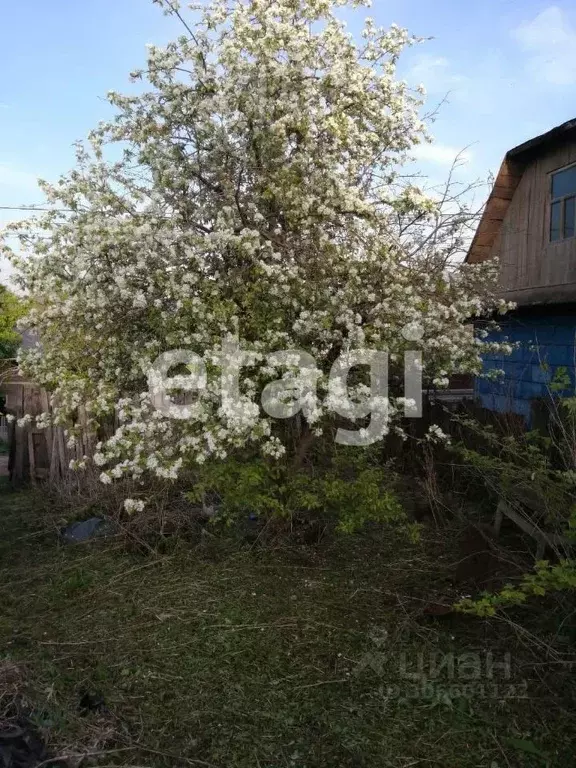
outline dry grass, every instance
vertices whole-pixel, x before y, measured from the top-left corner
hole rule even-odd
[[[63,545],[57,536],[62,510],[46,508],[38,497],[28,494],[5,494],[0,503],[4,536],[0,546],[0,638],[5,695],[13,698],[25,691],[27,714],[41,731],[55,756],[66,757],[70,766],[216,766],[220,768],[352,768],[371,767],[506,768],[510,766],[564,768],[571,764],[571,741],[575,735],[574,688],[566,669],[574,629],[564,624],[557,638],[536,605],[527,607],[538,637],[526,630],[519,634],[511,622],[489,624],[463,616],[429,617],[423,609],[432,602],[450,604],[458,592],[452,580],[459,554],[445,544],[448,533],[427,535],[424,547],[416,547],[380,528],[350,538],[326,539],[314,548],[286,544],[273,550],[244,544],[223,535],[202,535],[194,542],[177,538],[167,554],[138,548],[122,536],[86,545]],[[476,653],[484,666],[477,681],[450,675],[449,658],[461,661],[465,653]],[[505,653],[511,653],[510,678],[499,671],[489,680],[484,664],[489,650],[499,662]],[[446,665],[435,678],[431,672],[441,659]]]

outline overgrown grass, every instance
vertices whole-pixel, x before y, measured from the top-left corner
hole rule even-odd
[[[92,754],[82,766],[217,766],[221,768],[300,768],[437,766],[443,768],[503,768],[510,766],[565,768],[573,764],[571,742],[576,733],[573,686],[559,658],[508,622],[486,623],[459,614],[433,618],[422,611],[429,602],[451,602],[457,594],[452,582],[454,555],[436,533],[417,547],[381,529],[325,542],[315,548],[256,549],[205,535],[197,545],[181,542],[166,556],[145,555],[119,538],[82,545],[65,545],[58,540],[59,510],[46,509],[40,497],[29,493],[4,493],[0,501],[0,646],[0,663],[18,671],[20,704],[40,728],[55,755]],[[106,706],[83,714],[78,705],[86,692],[101,695]],[[497,667],[489,679],[485,665],[488,650],[498,663],[510,653],[510,673]],[[444,660],[444,667],[434,679],[434,665]]]

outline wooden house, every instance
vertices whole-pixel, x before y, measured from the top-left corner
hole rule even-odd
[[[576,118],[559,126],[508,151],[503,161],[466,259],[468,263],[478,263],[494,258],[499,258],[501,296],[518,305],[500,324],[502,329],[494,338],[505,338],[518,343],[511,356],[489,356],[485,361],[486,371],[492,368],[504,370],[504,377],[497,381],[479,377],[476,384],[476,393],[484,407],[497,411],[516,413],[531,421],[535,401],[556,393],[574,394],[576,363]]]

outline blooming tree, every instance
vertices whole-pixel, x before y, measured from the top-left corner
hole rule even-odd
[[[146,68],[131,75],[144,84],[135,95],[108,94],[117,117],[93,130],[88,145],[77,148],[77,168],[54,185],[42,184],[53,210],[30,223],[18,223],[21,251],[12,255],[33,307],[26,321],[37,333],[42,345],[23,354],[21,367],[54,394],[54,419],[64,424],[81,404],[96,425],[117,411],[120,426],[100,447],[93,460],[102,467],[101,481],[149,475],[175,479],[183,469],[250,447],[272,457],[299,458],[311,440],[332,427],[339,394],[334,388],[326,398],[328,372],[338,358],[361,348],[389,353],[390,373],[401,379],[403,354],[417,342],[426,378],[441,387],[453,371],[478,371],[483,344],[465,321],[501,307],[493,291],[491,267],[465,267],[447,272],[446,239],[430,237],[440,204],[401,179],[400,170],[416,144],[428,140],[419,113],[422,98],[395,75],[398,56],[413,40],[400,28],[381,29],[368,19],[358,43],[337,16],[338,6],[369,4],[363,0],[216,0],[186,13],[172,0],[157,3],[182,22],[182,35],[164,48],[150,46]],[[188,403],[187,418],[174,418],[156,407],[148,375],[158,355],[174,349],[189,349],[205,363],[205,384]],[[274,421],[258,401],[263,387],[284,373],[289,380],[300,362],[269,357],[283,350],[304,350],[310,357],[319,397],[308,391],[305,412]],[[236,339],[244,354],[240,385],[233,398],[222,399],[222,373],[229,339]],[[390,424],[404,412],[401,385],[388,401]],[[452,216],[449,242],[457,242]]]

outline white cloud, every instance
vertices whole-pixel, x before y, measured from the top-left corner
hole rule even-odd
[[[0,191],[10,190],[31,190],[38,191],[37,178],[35,174],[17,168],[10,164],[0,162]]]
[[[576,29],[559,6],[550,6],[530,21],[525,21],[512,31],[512,37],[529,56],[526,66],[531,75],[537,80],[553,85],[563,86],[576,84]]]
[[[469,162],[472,158],[472,153],[468,150],[463,150],[456,147],[440,143],[433,143],[431,144],[420,144],[413,148],[412,153],[416,159],[422,161],[444,166],[451,166],[458,157],[458,162]]]
[[[441,92],[445,93],[462,84],[467,78],[452,71],[450,61],[446,58],[442,56],[433,56],[428,54],[424,54],[417,57],[410,69],[406,72],[405,79],[412,85],[424,85],[427,92],[432,94]]]
[[[443,57],[435,57],[428,54],[424,54],[417,57],[414,64],[407,73],[408,80],[421,82],[432,72],[445,72],[449,66],[449,62],[447,58]]]

